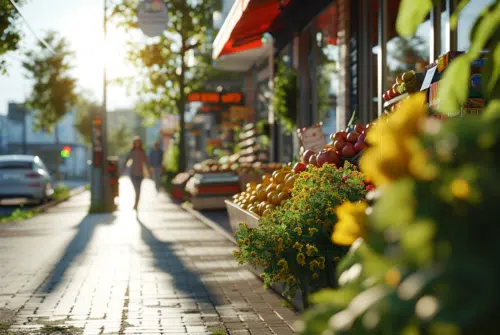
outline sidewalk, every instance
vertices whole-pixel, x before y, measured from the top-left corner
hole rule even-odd
[[[0,317],[11,311],[18,311],[10,331],[23,331],[31,333],[46,324],[70,325],[83,329],[86,334],[211,334],[217,330],[225,330],[227,334],[294,334],[290,326],[296,318],[296,314],[281,305],[281,299],[272,291],[263,290],[261,281],[245,268],[237,265],[232,256],[234,245],[222,236],[171,202],[163,195],[157,196],[151,181],[144,182],[138,218],[131,209],[133,193],[129,179],[124,179],[121,188],[122,202],[116,214],[86,215],[90,200],[88,192],[60,205],[33,219],[17,224],[0,225]]]

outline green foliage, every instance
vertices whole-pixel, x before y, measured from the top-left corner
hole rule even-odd
[[[418,27],[424,20],[431,10],[433,5],[433,0],[421,0],[417,1],[411,0],[402,0],[400,5],[399,12],[396,23],[396,28],[399,34],[404,37],[409,37],[413,35],[416,31]]]
[[[365,194],[365,189],[362,176],[351,164],[347,163],[344,168],[338,169],[333,165],[326,164],[320,169],[310,166],[308,170],[300,174],[292,191],[292,197],[271,213],[261,218],[258,228],[250,228],[245,224],[241,224],[236,237],[240,250],[235,252],[236,258],[239,262],[263,267],[264,271],[261,276],[267,286],[282,281],[285,285],[285,296],[292,299],[299,287],[304,292],[313,292],[324,287],[335,287],[334,266],[337,262],[339,257],[345,254],[347,248],[331,244],[331,237],[333,229],[337,219],[334,208],[346,200],[355,201],[361,200]]]
[[[66,185],[62,184],[58,184],[54,189],[54,193],[51,197],[55,200],[64,200],[69,198],[70,194],[70,188]]]
[[[108,139],[108,151],[109,155],[116,156],[121,156],[130,150],[130,145],[131,139],[133,135],[131,130],[124,123],[118,127],[113,129],[109,132]]]
[[[295,70],[291,68],[283,61],[279,61],[274,79],[274,86],[272,100],[273,109],[276,116],[281,122],[286,129],[290,132],[294,131],[297,123],[298,112],[297,103],[297,95],[298,91],[297,84],[297,76]]]
[[[27,77],[35,82],[27,102],[28,106],[32,109],[37,111],[35,118],[34,129],[51,132],[57,123],[69,110],[76,103],[78,98],[75,92],[76,84],[76,80],[70,74],[73,67],[70,63],[73,53],[69,48],[67,40],[63,38],[59,38],[55,32],[50,32],[46,34],[45,40],[51,47],[55,51],[55,55],[50,51],[45,48],[43,44],[39,42],[36,48],[26,53],[26,59],[23,63],[23,67],[27,72]]]
[[[19,18],[19,14],[15,8],[12,5],[9,0],[0,0],[0,39],[3,43],[0,43],[0,74],[5,74],[7,71],[7,63],[3,56],[7,53],[15,50],[18,48],[21,37]],[[19,6],[25,3],[25,1],[16,1],[17,5]]]
[[[32,210],[25,210],[21,208],[17,208],[10,216],[0,218],[0,222],[14,222],[26,220],[31,218],[38,214],[38,211]]]
[[[92,144],[92,121],[95,116],[102,108],[96,102],[82,96],[79,96],[77,104],[77,113],[76,118],[75,127],[78,132],[82,137],[84,142],[89,146],[93,145]]]
[[[165,165],[167,171],[170,172],[177,173],[178,171],[179,150],[178,146],[176,145],[169,145],[169,146],[165,155],[164,162],[164,167]]]
[[[500,315],[500,293],[497,287],[500,280],[500,246],[497,240],[500,228],[495,222],[496,212],[496,195],[500,186],[500,176],[497,167],[500,162],[500,109],[497,104],[497,110],[491,110],[487,117],[450,119],[437,131],[432,127],[415,139],[423,145],[428,155],[428,164],[436,166],[438,173],[431,179],[401,178],[385,185],[367,214],[364,239],[354,245],[338,266],[339,290],[322,292],[312,299],[320,305],[305,314],[301,331],[306,334],[486,334],[497,328],[496,321]]]

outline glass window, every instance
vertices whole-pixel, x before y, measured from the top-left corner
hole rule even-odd
[[[495,0],[471,0],[464,8],[461,12],[459,18],[458,24],[457,37],[458,51],[466,51],[470,46],[470,33],[474,23],[484,9],[495,2]]]
[[[317,121],[323,123],[323,129],[326,135],[333,133],[337,130],[336,117],[336,98],[338,94],[339,81],[337,73],[337,66],[339,59],[339,48],[337,44],[338,10],[337,3],[334,3],[322,12],[317,18],[315,23],[316,29],[315,40],[316,46],[316,53],[315,89],[317,108]]]

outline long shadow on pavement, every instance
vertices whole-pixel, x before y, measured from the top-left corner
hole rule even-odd
[[[39,291],[43,293],[50,293],[60,285],[66,272],[76,259],[80,255],[84,252],[92,238],[97,225],[103,225],[110,224],[115,220],[116,216],[113,214],[88,214],[81,222],[78,226],[78,231],[66,248],[64,254],[52,270],[49,278],[45,282]]]
[[[138,216],[137,220],[141,228],[141,238],[149,247],[153,255],[156,268],[172,276],[173,284],[176,289],[188,295],[198,303],[210,303],[216,305],[220,304],[218,298],[208,290],[200,279],[200,276],[186,267],[176,254],[171,243],[165,242],[158,239],[151,230],[144,223]]]

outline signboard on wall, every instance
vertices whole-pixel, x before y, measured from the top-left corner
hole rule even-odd
[[[214,104],[220,103],[233,105],[237,105],[243,103],[243,94],[240,92],[229,92],[225,93],[211,92],[192,92],[187,95],[187,101],[190,102],[213,103]]]
[[[301,141],[304,150],[311,150],[317,152],[321,151],[326,145],[326,140],[321,123],[320,123],[313,126],[300,129],[297,130],[298,136]]]
[[[254,112],[252,108],[243,106],[231,106],[230,109],[230,117],[232,120],[236,120],[247,121],[253,120],[254,116]]]
[[[144,34],[149,37],[154,37],[161,36],[165,30],[168,22],[168,11],[165,5],[162,0],[143,0],[139,5],[137,12],[137,23],[139,27]]]

